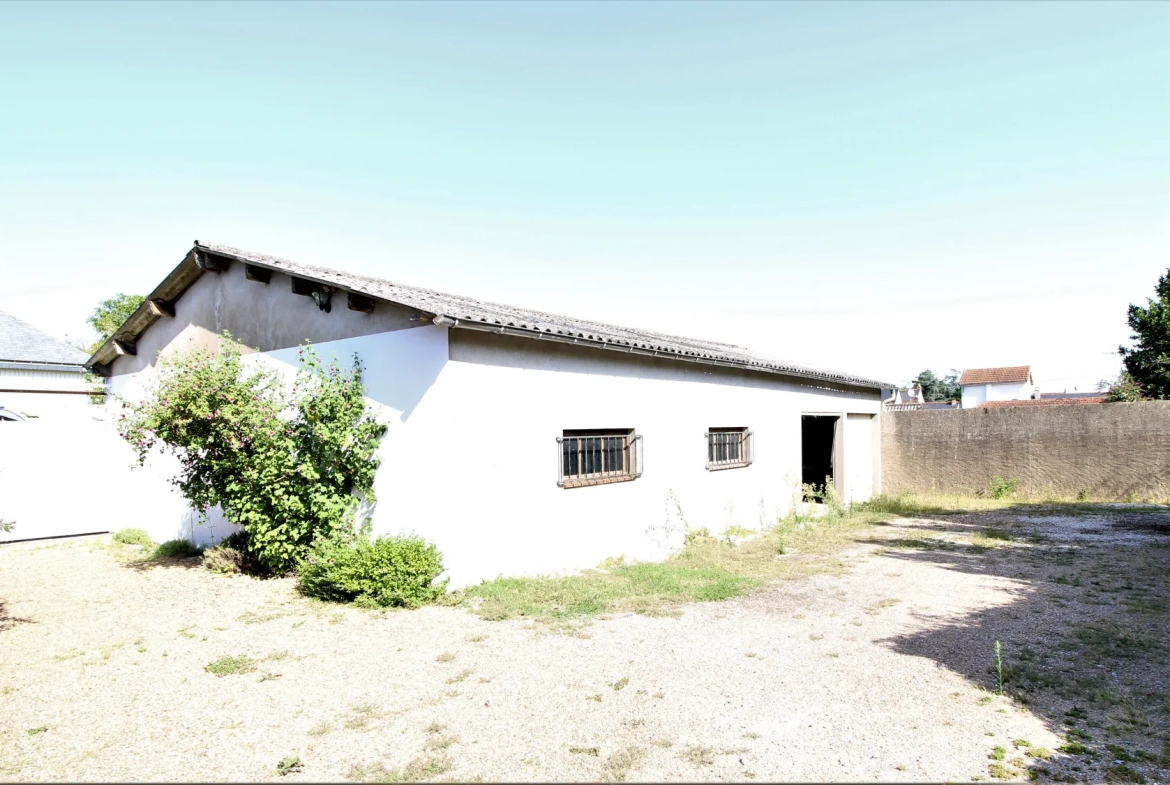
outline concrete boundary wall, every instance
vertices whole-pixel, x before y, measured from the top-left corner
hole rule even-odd
[[[1091,497],[1116,500],[1170,498],[1170,400],[1149,402],[959,410],[925,410],[882,413],[882,485],[885,493],[916,492],[970,493],[987,490],[992,475],[1020,479],[1020,491],[1032,494],[1052,493],[1073,496],[1086,489]]]

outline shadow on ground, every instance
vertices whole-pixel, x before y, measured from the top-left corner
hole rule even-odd
[[[1170,774],[1170,578],[1170,511],[1165,509],[1078,505],[1019,505],[1003,510],[894,521],[865,541],[884,546],[887,557],[1008,580],[1010,601],[941,625],[933,618],[925,629],[884,641],[899,653],[930,658],[992,691],[999,689],[995,643],[1002,642],[1003,691],[1049,724],[1053,731],[1068,739],[1063,752],[1050,761],[1034,760],[1033,771],[1058,781],[1163,782]]]
[[[6,601],[0,599],[0,632],[6,631],[14,627],[19,624],[36,623],[34,619],[23,617],[19,617],[13,616],[9,613]]]

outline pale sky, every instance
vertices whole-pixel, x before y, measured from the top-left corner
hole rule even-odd
[[[0,308],[60,336],[87,336],[84,319],[98,301],[117,292],[147,293],[177,263],[195,238],[516,305],[744,345],[781,358],[898,382],[922,370],[1029,364],[1045,389],[1085,388],[1117,372],[1127,304],[1145,301],[1170,256],[1170,3],[619,3],[228,3],[5,3],[0,10]]]

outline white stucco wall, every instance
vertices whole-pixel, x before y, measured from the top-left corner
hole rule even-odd
[[[55,417],[65,414],[87,413],[92,407],[89,396],[84,394],[89,388],[84,379],[84,374],[73,371],[51,370],[37,368],[3,367],[10,364],[0,364],[0,406],[34,417]]]
[[[795,496],[800,474],[801,413],[845,415],[839,476],[846,499],[860,502],[876,490],[875,429],[880,393],[830,390],[772,376],[724,371],[687,363],[638,359],[614,353],[428,326],[318,344],[317,353],[346,361],[356,351],[366,364],[366,393],[389,428],[381,448],[373,524],[376,532],[417,532],[440,545],[454,587],[503,574],[536,574],[592,567],[610,555],[657,560],[682,543],[683,522],[719,533],[732,524],[756,530],[786,513]],[[114,433],[114,409],[103,423],[88,422],[81,437],[67,432],[0,441],[1,498],[13,499],[18,528],[9,538],[142,527],[157,541],[186,536],[202,544],[220,540],[233,529],[216,515],[203,527],[168,483],[174,459],[154,455],[145,468],[130,470],[132,452]],[[556,439],[565,428],[634,428],[643,438],[643,476],[632,482],[568,489],[555,485],[559,456]],[[747,426],[754,432],[755,461],[750,467],[713,472],[705,470],[705,431],[719,426]],[[110,379],[111,392],[135,399],[156,371],[150,368]],[[291,373],[296,363],[296,348],[251,355],[245,361],[273,363]]]
[[[961,408],[975,408],[987,402],[1015,400],[1027,400],[1032,397],[1033,385],[1029,383],[998,384],[966,385],[961,388]]]

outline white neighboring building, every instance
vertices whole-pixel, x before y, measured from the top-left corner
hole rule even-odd
[[[311,338],[319,355],[347,362],[356,352],[365,364],[366,395],[388,426],[380,451],[374,532],[414,531],[438,544],[455,587],[502,574],[536,574],[593,567],[609,556],[657,560],[682,544],[685,525],[721,532],[732,525],[755,529],[772,523],[797,501],[801,482],[822,482],[828,474],[846,500],[861,501],[880,491],[880,383],[860,377],[782,363],[734,346],[624,328],[474,300],[199,242],[88,362],[108,379],[110,391],[133,399],[154,374],[161,354],[217,343],[223,330],[260,351],[248,359],[293,368],[299,343]],[[99,462],[107,475],[94,480],[87,527],[111,530],[133,525],[147,529],[156,541],[182,536],[202,542],[221,539],[233,528],[217,516],[203,527],[166,481],[173,457],[152,459],[144,470],[126,471],[132,452],[111,435],[108,456]],[[50,513],[29,505],[23,522],[31,531],[38,523],[27,518]]]
[[[960,377],[961,397],[961,405],[963,409],[976,408],[986,403],[1023,400],[1030,400],[1038,396],[1029,366],[965,369]]]
[[[85,381],[87,357],[85,353],[0,310],[0,408],[36,418],[51,417],[69,413],[77,414],[97,410],[90,403],[90,387]]]

